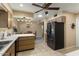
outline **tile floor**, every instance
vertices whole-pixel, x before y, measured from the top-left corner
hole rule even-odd
[[[26,51],[20,52],[19,51],[18,56],[60,56],[65,55],[61,53],[53,50],[47,46],[47,44],[42,40],[36,40],[35,49],[33,50]]]
[[[59,49],[61,50],[56,50],[59,52],[64,54],[77,50],[79,50],[79,48],[77,48],[73,47],[73,48],[63,50]]]

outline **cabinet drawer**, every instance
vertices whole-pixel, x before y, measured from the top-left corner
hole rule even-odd
[[[26,46],[30,44],[34,44],[34,43],[33,39],[32,41],[21,41],[19,42],[19,46]]]
[[[20,46],[19,49],[19,51],[30,49],[34,48],[34,45],[30,44],[32,45],[22,46]]]
[[[22,39],[18,41],[20,42],[24,42],[24,41],[28,42],[32,42],[36,40],[32,39],[24,39],[26,40]]]
[[[28,40],[26,41],[31,40],[35,40],[35,37],[29,36],[31,37],[20,37],[19,40],[23,41],[24,40]]]

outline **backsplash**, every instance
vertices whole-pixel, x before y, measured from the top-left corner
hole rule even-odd
[[[4,31],[2,32],[6,31],[9,32],[13,32],[13,29],[4,28],[0,28],[0,32]]]
[[[4,33],[4,38],[6,38],[8,36],[13,34],[13,29],[4,28],[0,28],[0,33],[4,32],[2,33]]]
[[[8,28],[0,28],[0,32],[3,31],[8,30]]]

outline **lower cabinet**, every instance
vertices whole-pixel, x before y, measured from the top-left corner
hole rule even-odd
[[[18,52],[30,49],[34,49],[35,45],[35,36],[30,36],[26,37],[20,37],[14,42],[16,43],[13,43],[10,47],[5,53],[3,56],[16,56],[17,53],[15,52]]]
[[[15,42],[6,52],[3,56],[15,56]]]
[[[35,45],[35,36],[29,36],[27,37],[19,37],[17,41],[16,42],[16,50],[17,52],[26,50],[31,49],[33,49]]]

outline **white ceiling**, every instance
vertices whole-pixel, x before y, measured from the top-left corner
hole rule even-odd
[[[59,8],[65,11],[76,13],[78,13],[79,11],[79,3],[54,3],[49,7],[61,7]],[[19,6],[20,3],[11,3],[9,4],[13,10],[16,10],[29,12],[33,12],[33,13],[41,9],[42,8],[37,7],[32,5],[32,3],[22,3],[25,5],[22,7]],[[39,3],[39,5],[44,5],[41,3]]]
[[[11,3],[9,4],[12,9],[15,10],[28,12],[32,12],[32,13],[37,11],[41,9],[41,8],[34,6],[30,3],[23,3],[23,7],[18,6],[22,3]]]
[[[51,3],[53,4],[49,7],[60,7],[60,10],[65,11],[71,12],[74,13],[79,13],[79,3]],[[25,6],[21,7],[18,5],[22,3],[11,3],[9,4],[12,9],[15,10],[19,11],[32,12],[33,13],[41,9],[42,8],[37,7],[32,5],[32,3],[23,3],[23,5]],[[48,10],[49,14],[48,16],[50,16],[55,14],[59,11],[52,10]],[[35,18],[37,18],[37,15],[40,14],[44,15],[44,10],[40,12],[36,14],[35,13]],[[41,3],[39,3],[39,5],[44,5]]]
[[[55,6],[60,7],[60,9],[66,11],[74,13],[78,13],[79,11],[79,3],[57,3],[50,5],[53,6],[57,7]]]

